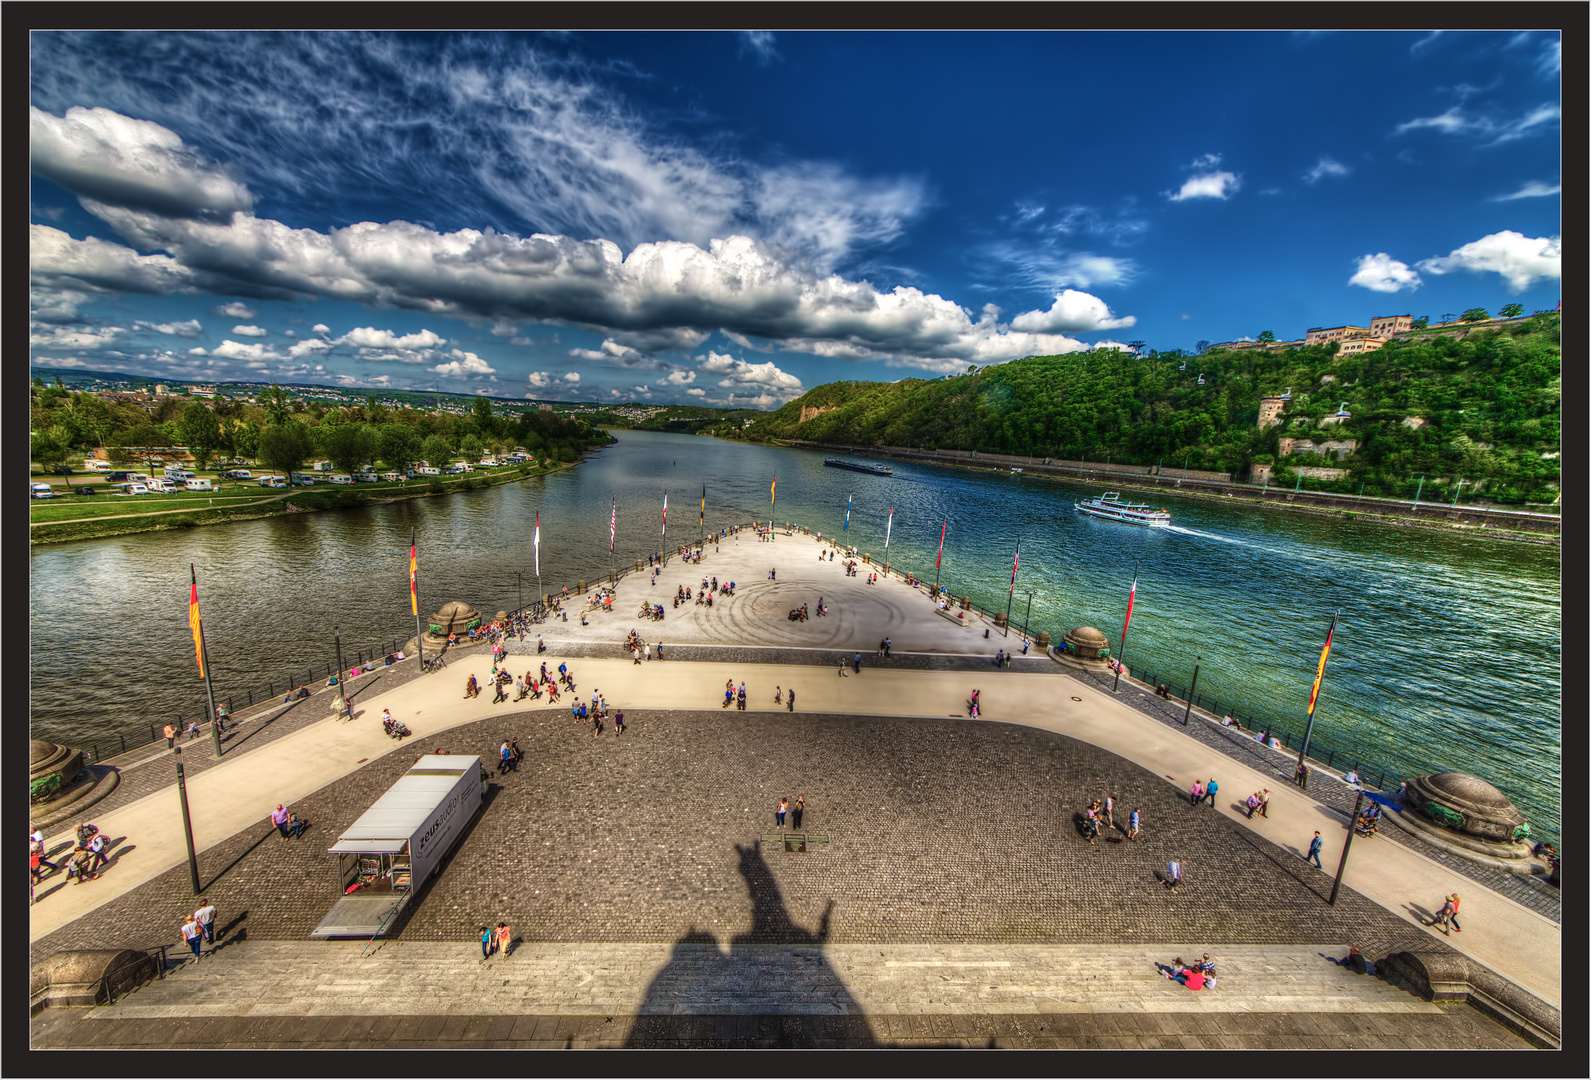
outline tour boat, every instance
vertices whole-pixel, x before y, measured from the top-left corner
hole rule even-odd
[[[1103,496],[1076,502],[1075,509],[1081,514],[1152,527],[1165,527],[1170,525],[1169,511],[1149,507],[1145,505],[1121,501],[1119,494],[1115,492],[1107,492]]]
[[[825,466],[887,477],[892,476],[892,471],[891,467],[863,463],[834,458],[826,458],[823,463]]]

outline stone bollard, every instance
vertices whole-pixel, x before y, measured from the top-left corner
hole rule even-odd
[[[644,568],[644,560],[636,560],[635,565],[635,569],[638,573],[640,571]]]
[[[871,558],[869,553],[863,553],[862,558],[862,562],[865,564],[871,564]]]
[[[1051,640],[1051,634],[1047,631],[1040,631],[1036,636],[1034,640],[1034,644],[1041,649],[1047,649]]]
[[[577,593],[584,594],[587,590],[588,586],[588,582],[584,580],[580,580],[577,584]]]
[[[994,624],[996,628],[1004,628],[1007,624],[1007,617],[1005,612],[997,612],[994,616]]]
[[[960,607],[963,611],[970,610],[970,598],[965,596],[959,598]]]

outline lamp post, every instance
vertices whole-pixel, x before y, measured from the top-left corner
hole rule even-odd
[[[201,891],[196,856],[192,835],[191,822],[185,786],[184,768],[182,760],[180,743],[173,745],[181,814],[185,837],[192,890],[197,896]]]
[[[1360,788],[1357,795],[1355,807],[1349,822],[1344,847],[1328,902],[1331,907],[1335,905],[1340,887],[1349,850],[1354,834],[1354,828],[1360,812],[1364,798],[1364,790]]]
[[[338,669],[337,673],[339,694],[342,698],[347,715],[351,717],[352,714],[348,683],[344,667],[340,644],[340,629],[334,626],[334,632]]]
[[[1191,714],[1191,710],[1199,672],[1199,663],[1202,657],[1196,655],[1196,661],[1186,704],[1183,726],[1187,726]]]

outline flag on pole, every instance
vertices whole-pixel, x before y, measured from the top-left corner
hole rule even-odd
[[[1136,572],[1135,572],[1125,616],[1122,635],[1121,648],[1124,651],[1124,646],[1136,592]]]
[[[1330,650],[1337,615],[1334,614],[1321,655],[1308,706],[1308,715],[1312,716],[1315,709],[1325,668]]]
[[[842,531],[847,531],[851,512],[853,495],[848,495],[847,511],[846,512],[844,524],[842,526]]]
[[[1007,594],[1014,596],[1014,584],[1016,579],[1020,556],[1020,541],[1018,541],[1016,547],[1013,563],[1013,569],[1010,587]]]
[[[772,506],[776,500],[776,484],[777,478],[775,473],[770,489],[770,502]]]
[[[539,510],[536,515],[535,528],[533,544],[535,556],[535,567],[536,573],[539,579]]]
[[[936,570],[940,569],[944,543],[948,520],[946,517],[942,522],[942,528],[941,539],[938,552],[936,559]]]
[[[195,573],[192,582],[190,600],[190,624],[194,640],[197,662],[201,678],[204,678],[204,668],[201,629],[201,621]]]
[[[702,491],[701,508],[700,513],[699,526],[704,527],[705,521],[705,483]]]
[[[888,548],[890,541],[890,534],[892,530],[893,510],[893,506],[891,506],[887,523],[886,538],[886,549]]]
[[[666,538],[667,497],[667,493],[665,489],[663,500],[662,527],[662,536]]]
[[[616,497],[613,501],[613,507],[610,519],[610,557],[613,553],[614,549],[614,541],[616,533]]]
[[[411,548],[410,575],[411,597],[411,607],[414,614],[418,616],[417,593],[417,570],[416,545],[412,543]]]

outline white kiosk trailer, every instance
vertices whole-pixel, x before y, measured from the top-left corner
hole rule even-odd
[[[479,814],[488,779],[480,758],[472,755],[426,754],[341,835],[328,852],[338,856],[342,896],[309,936],[313,938],[374,937],[384,933],[417,889],[439,870],[442,861]]]

